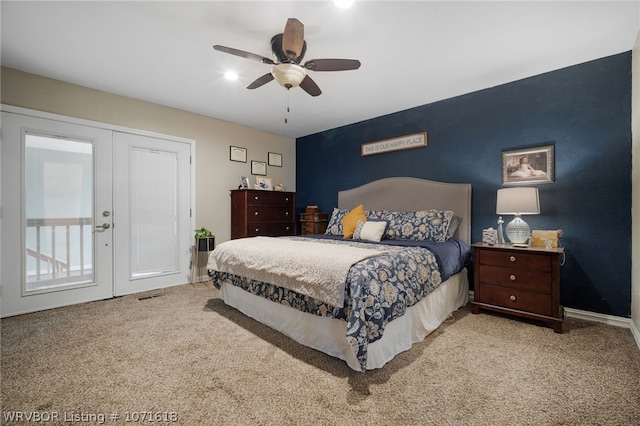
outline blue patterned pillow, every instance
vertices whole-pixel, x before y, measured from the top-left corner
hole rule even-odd
[[[331,216],[327,225],[327,230],[326,228],[325,234],[332,235],[343,235],[342,219],[349,213],[349,210],[343,209],[334,208]]]
[[[403,212],[383,212],[383,218],[389,222],[389,227],[387,233],[388,239],[444,242],[449,238],[448,231],[451,222],[454,216],[454,212],[450,211],[422,210],[423,211]]]

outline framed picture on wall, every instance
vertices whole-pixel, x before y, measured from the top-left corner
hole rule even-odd
[[[254,175],[264,176],[267,174],[266,171],[266,162],[262,161],[253,161],[252,159],[251,164],[251,174]]]
[[[502,169],[503,185],[538,183],[554,183],[554,145],[546,145],[544,146],[514,150],[506,150],[502,151]]]
[[[268,165],[271,166],[282,167],[282,154],[272,152],[268,152]]]
[[[242,162],[246,163],[247,161],[247,149],[245,148],[234,146],[230,146],[230,160],[233,161]]]

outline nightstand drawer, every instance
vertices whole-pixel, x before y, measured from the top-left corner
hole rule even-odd
[[[534,271],[523,269],[499,267],[484,265],[478,270],[480,283],[506,287],[522,290],[528,290],[547,294],[551,293],[551,272]]]
[[[482,302],[507,308],[535,313],[541,315],[552,316],[552,303],[550,295],[518,290],[518,289],[481,284]]]
[[[551,259],[549,255],[521,252],[514,250],[505,251],[501,250],[482,250],[478,252],[480,264],[485,265],[522,268],[531,270],[546,271],[552,271]]]

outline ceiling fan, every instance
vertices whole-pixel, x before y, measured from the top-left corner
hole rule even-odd
[[[271,72],[260,77],[247,86],[248,89],[255,89],[275,79],[280,85],[288,89],[299,86],[311,96],[319,96],[322,92],[314,80],[307,74],[307,70],[314,71],[338,71],[359,69],[361,62],[353,59],[313,59],[301,64],[306,51],[306,42],[304,38],[304,24],[295,18],[288,18],[283,33],[273,36],[271,40],[271,46],[275,61],[271,59],[252,53],[220,45],[212,46],[215,50],[249,59],[256,60],[269,65],[273,65]]]

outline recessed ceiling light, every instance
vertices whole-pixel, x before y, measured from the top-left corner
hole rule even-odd
[[[228,71],[224,73],[224,77],[229,80],[233,81],[238,79],[238,74],[232,71]]]
[[[355,0],[333,0],[333,2],[337,7],[342,8],[344,9],[349,8],[354,4]]]

